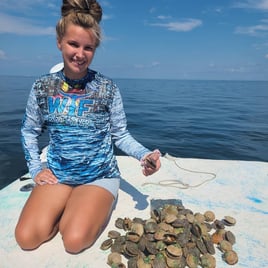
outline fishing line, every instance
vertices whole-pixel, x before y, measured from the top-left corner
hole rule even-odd
[[[166,187],[170,187],[182,189],[186,189],[195,188],[199,187],[204,184],[215,179],[216,178],[216,174],[211,172],[207,172],[199,171],[188,169],[182,167],[177,163],[176,158],[171,156],[167,153],[163,156],[163,157],[172,162],[175,164],[177,168],[191,173],[199,174],[203,174],[213,176],[210,178],[206,179],[199,183],[194,185],[191,185],[182,181],[179,179],[162,180],[158,182],[146,182],[142,184],[142,186],[151,185],[149,184],[154,185]]]

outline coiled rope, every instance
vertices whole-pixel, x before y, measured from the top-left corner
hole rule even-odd
[[[216,178],[216,174],[211,172],[207,172],[199,171],[188,169],[182,167],[177,163],[176,158],[171,156],[167,153],[163,156],[163,157],[172,162],[176,165],[177,168],[191,173],[202,174],[209,175],[212,177],[207,179],[206,179],[199,183],[194,185],[191,185],[182,181],[179,179],[175,179],[161,180],[157,182],[146,182],[141,185],[143,186],[150,185],[154,185],[166,187],[171,187],[175,188],[184,189],[196,188],[202,186],[202,185],[215,179]]]

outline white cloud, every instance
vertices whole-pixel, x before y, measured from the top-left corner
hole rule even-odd
[[[39,26],[33,21],[24,18],[12,16],[1,13],[0,14],[0,33],[8,33],[20,35],[28,35],[32,36],[37,35],[54,35],[55,33],[55,27],[43,27]]]
[[[156,61],[153,62],[149,64],[136,64],[135,63],[134,68],[139,69],[148,69],[156,67],[160,65],[160,62]]]
[[[219,7],[218,6],[215,10],[216,13],[222,13],[223,12],[223,8]]]
[[[234,7],[240,8],[244,8],[255,9],[263,11],[268,11],[268,0],[247,0],[243,2],[239,2],[234,5]]]
[[[142,64],[134,64],[134,68],[138,69],[142,69],[146,67]]]
[[[99,2],[102,7],[107,7],[111,8],[112,6],[112,4],[108,1],[99,1]]]
[[[164,20],[172,18],[169,16],[159,15],[157,18],[161,20]]]
[[[0,3],[0,9],[2,12],[7,11],[15,11],[16,13],[25,14],[31,14],[28,12],[32,12],[37,9],[40,11],[44,10],[44,8],[48,8],[51,10],[55,10],[59,11],[59,4],[55,3],[55,1],[53,0],[48,0],[50,1],[44,0],[19,0],[21,1],[13,0],[1,0]]]
[[[113,15],[109,15],[103,14],[102,19],[103,20],[108,20],[113,19]]]
[[[102,33],[102,42],[115,41],[119,40],[118,39],[118,38],[110,36],[108,36],[104,33]]]
[[[266,10],[268,11],[268,0],[260,0],[262,1],[257,1],[256,9],[257,7],[257,9]]]
[[[157,61],[153,61],[155,62],[152,62],[151,66],[154,67],[161,65],[159,64],[161,63]]]
[[[245,72],[245,68],[243,67],[231,67],[226,69],[227,72],[236,73],[241,73]]]
[[[6,59],[6,56],[4,51],[2,50],[0,50],[0,60]]]
[[[268,59],[268,54],[267,55],[266,53],[265,58]]]
[[[102,1],[99,1],[100,4],[103,10],[102,21],[107,20],[114,19],[112,18],[115,16],[111,15],[106,14],[106,8],[109,9],[113,8],[112,7],[112,5],[109,1],[105,1],[106,0]]]
[[[214,62],[210,62],[209,65],[210,68],[215,68],[216,66]]]
[[[150,12],[151,14],[155,12],[157,10],[155,9],[157,8],[153,7],[149,10],[149,14]]]
[[[182,32],[187,32],[193,30],[193,29],[202,25],[202,21],[197,19],[187,19],[183,21],[172,22],[162,23],[153,23],[149,25],[153,26],[162,27],[167,29],[171,31]]]
[[[266,50],[268,46],[268,42],[263,42],[265,43],[256,43],[252,45],[256,50],[260,50],[265,49]]]
[[[235,32],[236,33],[240,34],[244,34],[254,36],[260,36],[267,35],[268,33],[268,24],[259,24],[257,25],[245,27],[240,27],[242,26],[236,27]]]

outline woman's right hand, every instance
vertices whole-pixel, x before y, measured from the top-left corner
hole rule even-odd
[[[50,184],[56,184],[58,183],[58,179],[55,176],[50,169],[46,168],[47,169],[44,169],[36,175],[34,179],[35,183],[39,185]]]

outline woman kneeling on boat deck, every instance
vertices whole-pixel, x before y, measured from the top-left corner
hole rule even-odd
[[[57,38],[57,45],[62,54],[64,66],[60,71],[42,76],[34,82],[28,100],[21,130],[23,147],[29,171],[36,184],[31,193],[23,209],[17,224],[15,232],[16,239],[21,248],[25,250],[32,250],[54,237],[59,230],[61,234],[66,251],[73,254],[79,253],[93,244],[104,227],[108,219],[117,196],[120,182],[120,174],[113,148],[113,144],[129,155],[141,161],[142,169],[144,176],[151,175],[160,168],[160,154],[158,150],[150,151],[134,139],[128,131],[121,96],[118,88],[113,81],[100,73],[89,68],[100,41],[100,23],[103,11],[97,1],[91,0],[63,0],[61,11],[63,15],[56,26]],[[47,167],[42,167],[39,152],[38,139],[44,126],[48,128],[49,140],[47,155]]]

